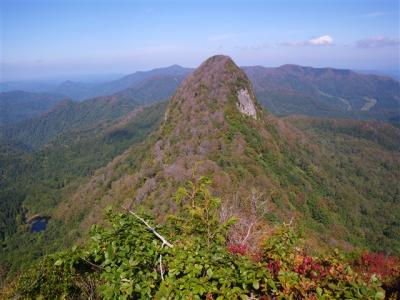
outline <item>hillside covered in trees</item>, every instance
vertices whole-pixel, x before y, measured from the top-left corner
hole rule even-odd
[[[2,249],[0,254],[1,275],[7,287],[3,293],[25,297],[116,298],[201,298],[214,299],[299,297],[380,299],[392,293],[399,277],[399,250],[400,206],[397,182],[400,175],[399,128],[376,121],[353,121],[299,117],[277,118],[259,105],[248,77],[228,56],[213,56],[185,79],[169,101],[143,107],[135,93],[123,93],[78,104],[63,103],[55,112],[33,121],[39,124],[60,124],[55,133],[42,129],[43,138],[37,139],[26,133],[37,126],[19,127],[3,141],[1,182],[2,212],[5,221],[1,226]],[[50,216],[46,231],[31,233],[28,218],[36,215]],[[107,219],[110,225],[104,225],[104,210],[111,206]],[[382,256],[366,253],[360,256],[362,251],[383,252]],[[82,107],[67,114],[69,105]],[[72,250],[51,255],[57,250],[70,248],[74,244]]]

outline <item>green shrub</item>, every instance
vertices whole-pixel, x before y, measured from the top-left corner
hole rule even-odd
[[[245,244],[234,247],[227,245],[227,238],[234,219],[221,223],[218,217],[220,199],[212,195],[208,188],[211,181],[204,176],[193,182],[189,182],[177,190],[174,199],[179,209],[177,214],[170,216],[162,227],[153,225],[151,217],[144,215],[140,216],[134,212],[122,213],[107,212],[107,218],[110,223],[108,227],[94,226],[91,232],[91,241],[82,248],[74,248],[70,251],[46,257],[19,278],[15,294],[23,298],[68,299],[84,298],[127,299],[297,299],[303,298],[324,299],[382,299],[384,294],[377,279],[373,276],[369,282],[365,282],[337,255],[321,258],[308,257],[303,253],[299,236],[291,225],[283,225],[271,236],[266,239],[260,252],[247,252]]]

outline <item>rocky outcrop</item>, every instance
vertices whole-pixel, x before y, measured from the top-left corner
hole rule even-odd
[[[237,105],[241,113],[252,117],[255,119],[257,118],[256,113],[256,109],[247,89],[243,89],[238,91],[237,95],[238,99],[238,101]]]

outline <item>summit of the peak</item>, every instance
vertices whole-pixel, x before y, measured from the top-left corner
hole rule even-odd
[[[196,110],[200,107],[206,108],[203,106],[223,109],[229,103],[236,105],[240,112],[250,116],[256,118],[255,98],[252,86],[247,76],[234,62],[229,56],[221,55],[216,55],[205,60],[190,76],[189,75],[178,89],[171,102],[172,106],[178,106],[183,113]]]

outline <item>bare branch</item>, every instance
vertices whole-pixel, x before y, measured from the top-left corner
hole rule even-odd
[[[249,225],[247,233],[245,237],[242,241],[241,244],[244,244],[246,242],[250,235],[251,231],[252,228],[255,223],[254,221],[253,223],[252,223]]]
[[[170,243],[160,234],[152,227],[142,218],[139,216],[134,212],[124,207],[123,208],[125,209],[134,216],[138,219],[154,234],[160,239],[163,243],[164,244],[171,248],[173,248],[173,245]]]
[[[162,254],[160,254],[159,262],[160,266],[160,271],[162,282],[164,279],[164,272],[162,262]],[[164,247],[164,244],[161,246]]]
[[[164,275],[162,263],[162,255],[160,255],[159,262],[160,266],[160,270],[162,282],[164,279]]]
[[[84,260],[84,261],[92,266],[100,269],[105,269],[103,267],[95,264],[89,261],[84,258],[81,259]]]

